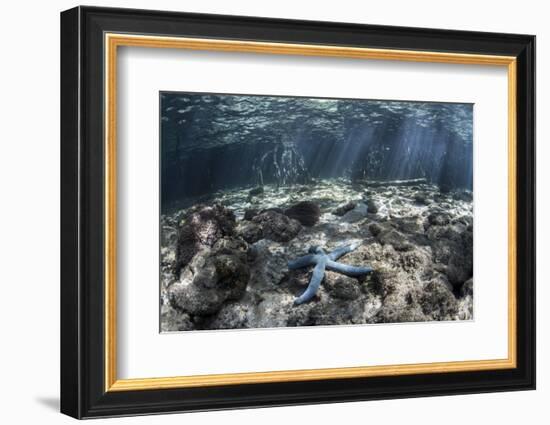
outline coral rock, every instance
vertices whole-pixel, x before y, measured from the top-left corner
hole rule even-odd
[[[368,212],[374,214],[378,213],[379,209],[379,206],[377,202],[372,199],[368,199],[366,202],[366,204],[368,208]]]
[[[246,244],[238,240],[222,239],[211,249],[206,249],[197,254],[182,274],[181,280],[171,285],[169,295],[172,306],[190,315],[211,315],[218,311],[226,301],[239,299],[245,292],[250,276],[250,269],[247,263]]]
[[[243,219],[249,221],[253,219],[258,213],[259,211],[256,209],[247,209],[244,211],[244,215]]]
[[[296,220],[274,211],[266,211],[257,215],[249,222],[239,225],[238,232],[248,243],[253,243],[261,239],[269,239],[276,242],[288,242],[298,235],[302,228],[301,224]]]
[[[337,208],[332,212],[333,214],[338,216],[342,216],[349,211],[355,208],[357,204],[355,203],[357,202],[350,201],[345,204],[340,206]]]
[[[323,284],[329,294],[335,298],[345,300],[353,300],[358,299],[361,295],[361,286],[357,279],[329,271],[325,273],[324,283]]]
[[[428,220],[429,224],[433,225],[442,226],[448,224],[450,220],[448,215],[444,213],[438,212],[433,212],[428,216]]]
[[[176,277],[183,268],[189,263],[196,253],[204,247],[212,247],[217,240],[225,236],[229,236],[234,233],[235,223],[235,217],[232,211],[218,204],[210,206],[199,205],[187,213],[179,230],[176,246],[176,259],[174,270]]]
[[[309,201],[304,201],[296,204],[285,210],[284,213],[287,216],[298,221],[303,225],[309,227],[314,226],[318,221],[321,213],[318,205],[313,202]]]
[[[351,223],[357,222],[364,219],[367,215],[368,209],[367,205],[364,203],[358,203],[355,208],[351,210],[344,214],[343,218],[342,216],[342,221],[346,222]]]

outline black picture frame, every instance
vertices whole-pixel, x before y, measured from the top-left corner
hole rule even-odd
[[[535,389],[535,37],[530,35],[504,34],[260,18],[90,7],[77,7],[61,13],[61,412],[76,418],[81,418],[305,404]],[[286,382],[113,392],[105,391],[104,288],[104,197],[105,183],[104,144],[104,36],[106,32],[146,34],[286,43],[302,43],[337,46],[514,56],[517,60],[517,366],[512,369]]]

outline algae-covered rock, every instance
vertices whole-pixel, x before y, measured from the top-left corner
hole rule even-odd
[[[309,201],[303,201],[293,205],[289,208],[284,211],[285,215],[300,222],[302,225],[310,227],[315,225],[318,221],[320,216],[320,209],[318,205],[313,202]]]
[[[218,204],[210,206],[199,205],[189,211],[184,217],[178,232],[176,248],[174,270],[176,276],[180,274],[181,269],[186,266],[200,249],[206,247],[211,247],[215,244],[217,240],[223,237],[232,235],[236,224],[234,213],[229,209]]]

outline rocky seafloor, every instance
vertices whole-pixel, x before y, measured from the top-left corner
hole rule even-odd
[[[316,181],[310,184],[287,187],[267,186],[220,192],[194,202],[192,206],[161,215],[161,332],[215,329],[229,329],[461,320],[473,319],[473,212],[472,193],[464,190],[442,191],[436,186],[422,182],[394,182],[386,184],[354,184],[342,179]],[[307,288],[313,267],[289,271],[287,262],[306,254],[311,246],[319,246],[327,251],[348,243],[359,243],[359,247],[338,260],[346,264],[372,267],[375,272],[356,278],[327,270],[317,295],[305,304],[295,305],[294,301]]]

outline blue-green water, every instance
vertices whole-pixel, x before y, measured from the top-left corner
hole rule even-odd
[[[208,196],[218,191],[271,184],[291,188],[296,184],[311,184],[320,179],[345,178],[352,182],[368,180],[387,180],[425,178],[428,183],[437,185],[444,191],[460,188],[472,189],[472,148],[473,104],[345,99],[334,99],[164,92],[160,94],[161,134],[161,193],[163,210],[186,199]]]

